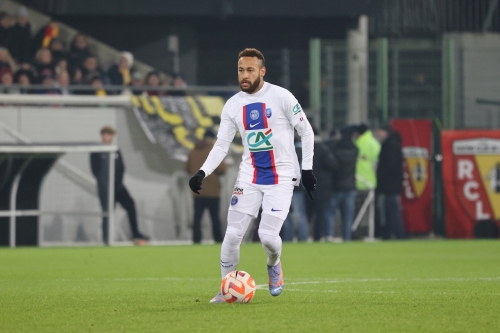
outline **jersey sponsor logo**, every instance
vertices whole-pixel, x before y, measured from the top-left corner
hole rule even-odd
[[[237,187],[235,186],[233,190],[233,195],[243,195],[243,190],[244,192],[243,188]]]
[[[272,109],[270,108],[266,108],[266,117],[269,118],[272,116]]]
[[[294,115],[295,115],[301,112],[302,111],[301,107],[299,103],[298,103],[293,107],[293,111],[292,109]]]
[[[237,204],[238,202],[238,197],[234,196],[231,198],[231,205],[233,206]]]
[[[247,137],[247,143],[251,152],[255,152],[272,150],[274,148],[273,147],[269,141],[273,135],[272,130],[273,129],[270,129],[266,131],[258,131],[250,133]]]
[[[250,124],[250,128],[253,128],[259,124],[261,123],[259,121],[258,123],[252,124]]]
[[[250,113],[250,118],[253,120],[255,120],[259,118],[259,111],[257,110],[252,110]]]

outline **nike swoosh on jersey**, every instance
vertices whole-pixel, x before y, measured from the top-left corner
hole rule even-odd
[[[252,128],[258,125],[259,124],[261,123],[259,121],[258,123],[252,124],[250,124],[250,128]]]
[[[273,208],[270,210],[274,212],[281,211],[283,210],[277,210]]]

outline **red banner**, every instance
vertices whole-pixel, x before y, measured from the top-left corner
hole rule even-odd
[[[400,133],[402,138],[403,155],[405,159],[404,172],[403,194],[401,198],[403,208],[402,213],[406,232],[423,233],[431,232],[433,227],[432,176],[432,156],[431,152],[432,138],[432,123],[428,120],[402,119],[396,119],[391,121],[392,128]]]
[[[446,214],[446,228],[447,236],[451,238],[472,238],[475,224],[481,220],[500,220],[500,131],[496,130],[469,130],[465,131],[442,131],[443,174]]]

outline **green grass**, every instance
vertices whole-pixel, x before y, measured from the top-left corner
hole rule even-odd
[[[39,248],[0,249],[0,332],[290,332],[500,332],[500,241],[410,241],[404,242],[329,244],[285,244],[282,258],[285,277],[285,290],[280,297],[271,297],[266,289],[258,290],[251,304],[208,304],[219,288],[219,246],[128,247],[124,248]],[[258,284],[266,284],[265,253],[259,244],[242,245],[242,258],[239,268],[252,274]]]

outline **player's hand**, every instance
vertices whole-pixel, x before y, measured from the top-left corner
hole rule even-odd
[[[205,177],[205,172],[201,170],[199,170],[189,181],[189,185],[190,187],[193,192],[199,195],[200,194],[199,191],[200,190],[202,189],[202,181]]]
[[[314,200],[314,197],[311,192],[316,190],[316,179],[314,175],[312,170],[302,170],[302,182],[303,186],[306,190],[308,196],[311,201]]]

